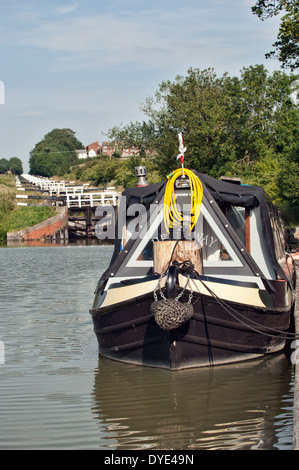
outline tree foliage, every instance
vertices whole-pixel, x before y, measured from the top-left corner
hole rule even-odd
[[[299,0],[258,0],[255,6],[252,7],[252,11],[263,21],[279,14],[283,11],[286,13],[281,19],[277,40],[273,45],[276,49],[266,54],[266,59],[276,55],[284,68],[289,68],[294,71],[299,65]]]
[[[1,160],[0,158],[0,174],[2,174],[7,173],[7,172],[9,169],[9,162],[6,158],[2,158]]]
[[[23,169],[22,162],[19,158],[15,157],[12,157],[9,161],[5,158],[0,159],[0,173],[6,173],[10,170],[13,174],[17,174],[19,175],[23,173]]]
[[[22,161],[18,158],[16,157],[12,157],[9,161],[9,167],[10,171],[14,174],[18,174],[19,175],[23,173]]]
[[[91,159],[84,164],[77,167],[73,170],[72,176],[76,179],[85,182],[89,181],[98,186],[114,185],[120,187],[131,187],[136,185],[136,178],[134,170],[134,167],[139,165],[146,164],[150,173],[148,179],[150,183],[156,182],[160,179],[154,168],[153,161],[137,156],[132,156],[126,159],[122,159],[114,157],[109,157],[101,155],[101,156]]]
[[[31,152],[29,161],[30,169],[30,173],[48,177],[55,175],[61,176],[65,174],[69,171],[71,165],[77,161],[77,157],[76,150],[84,148],[82,143],[75,137],[75,132],[70,129],[55,129],[44,136],[44,138],[34,146],[36,147]]]
[[[150,150],[150,143],[154,140],[156,136],[154,124],[150,122],[148,123],[144,121],[140,123],[138,122],[130,122],[130,124],[124,128],[123,126],[115,126],[108,131],[107,137],[113,139],[116,149],[116,153],[120,152],[125,148],[129,148],[133,147],[138,150],[140,156],[145,156],[146,150]]]
[[[186,166],[215,177],[225,174],[233,176],[240,176],[244,182],[263,185],[275,202],[281,205],[286,202],[295,206],[298,202],[299,189],[298,166],[299,138],[299,112],[297,101],[293,97],[298,90],[297,76],[280,71],[276,71],[271,74],[261,64],[242,69],[240,77],[230,77],[226,74],[219,78],[213,70],[189,69],[186,77],[180,75],[173,81],[163,81],[154,96],[147,98],[142,108],[148,119],[148,127],[151,131],[143,142],[143,148],[155,150],[156,156],[153,160],[156,170],[162,178],[179,165],[177,160],[178,150],[178,132],[182,132],[187,150],[185,157]],[[134,124],[111,129],[110,135],[134,145]],[[141,126],[136,123],[136,136]]]

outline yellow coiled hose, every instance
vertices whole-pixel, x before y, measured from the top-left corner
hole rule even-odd
[[[164,198],[164,221],[166,229],[170,234],[170,228],[181,225],[183,221],[183,213],[178,210],[175,195],[175,182],[183,173],[182,168],[176,170],[168,176],[168,180],[165,191]],[[191,195],[191,209],[190,213],[191,217],[191,223],[189,229],[190,233],[192,231],[200,215],[203,192],[201,181],[193,172],[187,169],[184,169],[184,174],[189,178]]]

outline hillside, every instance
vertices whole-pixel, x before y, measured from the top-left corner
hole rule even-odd
[[[16,192],[15,177],[12,175],[0,175],[0,241],[5,241],[7,232],[26,228],[41,222],[55,215],[56,213],[56,208],[48,206],[17,206],[16,201]]]

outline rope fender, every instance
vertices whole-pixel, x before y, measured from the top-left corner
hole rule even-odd
[[[161,280],[167,272],[161,274],[158,284],[154,292],[154,297],[155,301],[151,304],[151,311],[158,326],[167,331],[176,329],[183,324],[190,320],[194,313],[194,309],[192,303],[193,293],[190,284],[190,276],[188,272],[189,265],[186,270],[180,269],[180,273],[184,271],[187,276],[187,281],[183,290],[174,298],[166,298],[161,289]],[[183,303],[179,301],[189,285],[189,299],[187,303]],[[168,269],[167,282],[168,282],[170,275],[170,271],[173,266]],[[157,294],[158,288],[162,299],[158,301],[158,296]]]
[[[193,305],[188,303],[182,303],[173,299],[162,299],[151,304],[151,311],[154,316],[156,322],[160,328],[169,331],[177,328],[187,321],[193,316],[194,310]]]

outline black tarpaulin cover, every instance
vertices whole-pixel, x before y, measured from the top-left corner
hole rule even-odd
[[[269,199],[262,187],[231,183],[227,181],[218,180],[207,175],[200,173],[195,170],[192,170],[199,178],[203,186],[204,193],[209,197],[211,196],[218,204],[238,206],[250,209],[260,206],[260,214],[263,230],[264,239],[275,270],[279,276],[286,278],[285,274],[276,259],[272,229],[268,213],[267,202],[269,203]],[[130,205],[139,203],[144,205],[148,209],[151,204],[158,200],[159,201],[163,200],[167,179],[158,183],[136,188],[128,188],[122,193],[122,197],[119,209],[119,214],[126,212]],[[106,276],[111,268],[111,265],[116,261],[121,249],[121,239],[118,238],[118,234],[121,233],[116,225],[115,232],[115,247],[113,256],[108,270],[103,274],[102,279]]]

